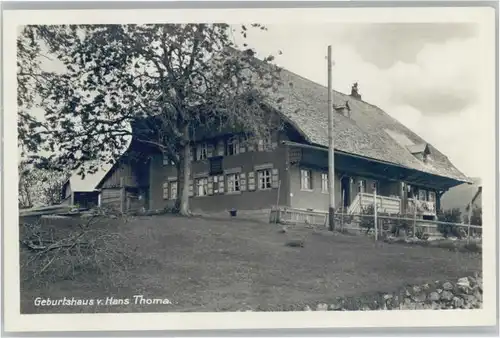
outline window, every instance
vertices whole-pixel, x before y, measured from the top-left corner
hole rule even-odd
[[[208,147],[207,143],[201,143],[197,145],[196,152],[196,158],[199,162],[199,160],[204,160],[208,158]]]
[[[170,161],[171,162],[169,158],[166,154],[164,154],[162,155],[163,159],[163,163],[164,167],[166,165],[170,165]]]
[[[168,182],[164,182],[163,185],[163,199],[168,199],[169,195],[168,184],[169,184]]]
[[[272,141],[270,136],[268,136],[258,140],[258,150],[261,151],[267,151],[271,149],[272,147]]]
[[[228,174],[227,177],[227,192],[239,192],[240,190],[240,175],[239,173],[236,173],[232,174]]]
[[[198,178],[200,179],[196,179],[196,188],[197,196],[206,196],[208,192],[208,179],[206,178]]]
[[[263,169],[265,170],[260,170],[256,173],[258,173],[258,178],[259,190],[265,190],[270,189],[272,188],[271,179],[271,173],[269,169]]]
[[[169,158],[166,154],[163,154],[162,157],[163,165],[165,166],[169,166],[167,165],[173,166],[175,165],[174,161]]]
[[[190,161],[194,161],[195,157],[195,148],[191,146],[189,147],[190,155]]]
[[[301,170],[301,189],[304,190],[312,190],[312,182],[311,180],[312,176],[312,172],[309,170]]]
[[[429,191],[429,202],[435,202],[436,198],[435,193],[434,191]]]
[[[322,192],[327,193],[329,191],[328,182],[328,174],[326,173],[322,173],[321,176],[321,182]]]
[[[170,199],[177,199],[177,181],[171,181],[170,184]]]
[[[364,193],[366,190],[366,181],[364,180],[359,180],[358,185],[358,193]]]
[[[423,189],[419,189],[418,192],[418,199],[422,201],[426,201],[427,199],[426,197],[427,191]]]
[[[407,184],[406,187],[406,198],[408,199],[412,199],[413,197],[413,193],[411,185]]]
[[[232,137],[228,139],[226,145],[226,155],[235,155],[239,153],[239,142],[237,137]]]

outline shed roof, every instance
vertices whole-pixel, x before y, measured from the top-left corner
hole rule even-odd
[[[69,179],[69,183],[71,188],[71,191],[76,192],[91,192],[96,190],[97,186],[113,166],[112,164],[106,164],[108,163],[99,165],[99,169],[93,174],[87,173],[83,179],[75,171]]]

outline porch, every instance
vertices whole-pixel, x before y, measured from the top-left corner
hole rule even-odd
[[[336,209],[345,214],[360,214],[366,208],[375,204],[379,213],[394,215],[398,214],[423,219],[434,219],[439,208],[439,200],[441,195],[451,183],[446,179],[410,169],[338,152],[335,152],[334,196]],[[288,174],[290,181],[290,197],[288,203],[289,207],[296,209],[320,211],[327,211],[329,206],[328,189],[328,155],[326,151],[313,147],[306,147],[289,142],[289,167]],[[374,203],[374,194],[375,190],[378,195]]]
[[[401,204],[401,199],[397,197],[390,197],[378,195],[376,197],[376,202],[377,212],[389,214],[398,214],[402,213]],[[373,194],[365,193],[358,193],[353,200],[347,209],[346,214],[360,214],[365,208],[369,207],[373,207],[375,204],[375,199]]]
[[[345,213],[350,215],[359,214],[368,207],[372,207],[376,204],[377,212],[380,213],[392,215],[399,214],[408,214],[412,215],[415,214],[420,217],[427,216],[436,216],[436,203],[432,201],[413,199],[407,199],[404,202],[400,197],[390,196],[376,195],[376,202],[375,201],[374,194],[366,193],[358,193],[347,208]]]

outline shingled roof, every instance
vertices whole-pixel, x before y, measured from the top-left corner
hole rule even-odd
[[[447,157],[430,144],[428,146],[430,153],[425,162],[413,155],[408,148],[414,146],[428,143],[381,109],[373,105],[339,92],[333,91],[333,105],[349,105],[350,111],[349,117],[339,113],[334,113],[334,126],[335,150],[389,163],[431,174],[453,179],[462,182],[469,182],[469,179],[454,166]],[[283,68],[281,75],[283,84],[277,92],[272,94],[274,101],[278,97],[285,98],[280,104],[272,103],[273,107],[279,110],[304,137],[311,144],[328,148],[328,91],[326,87],[291,72]]]

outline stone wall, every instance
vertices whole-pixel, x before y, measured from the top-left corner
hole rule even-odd
[[[453,251],[469,252],[478,253],[478,254],[482,253],[482,238],[472,238],[469,240],[465,239],[447,238],[439,238],[435,239],[431,238],[425,239],[421,239],[414,237],[403,238],[391,237],[385,237],[384,242],[389,243],[396,243],[416,245],[424,246],[429,247],[433,247],[447,249]]]
[[[408,286],[392,293],[380,293],[338,298],[333,301],[297,306],[297,305],[271,310],[278,311],[355,311],[378,310],[415,310],[432,309],[436,310],[453,309],[477,309],[482,308],[482,298],[483,294],[482,281],[482,274],[476,274],[472,277],[464,277],[454,281],[438,281],[431,283],[420,285]],[[252,309],[246,308],[239,311],[259,311],[259,309]]]
[[[451,281],[437,282],[422,285],[410,286],[393,293],[383,293],[358,297],[350,297],[339,299],[330,304],[323,303],[307,306],[302,310],[309,311],[338,311],[361,310],[398,310],[433,309],[437,310],[448,309],[476,309],[482,307],[482,274],[475,274],[474,277],[465,277],[461,278],[457,281]]]

